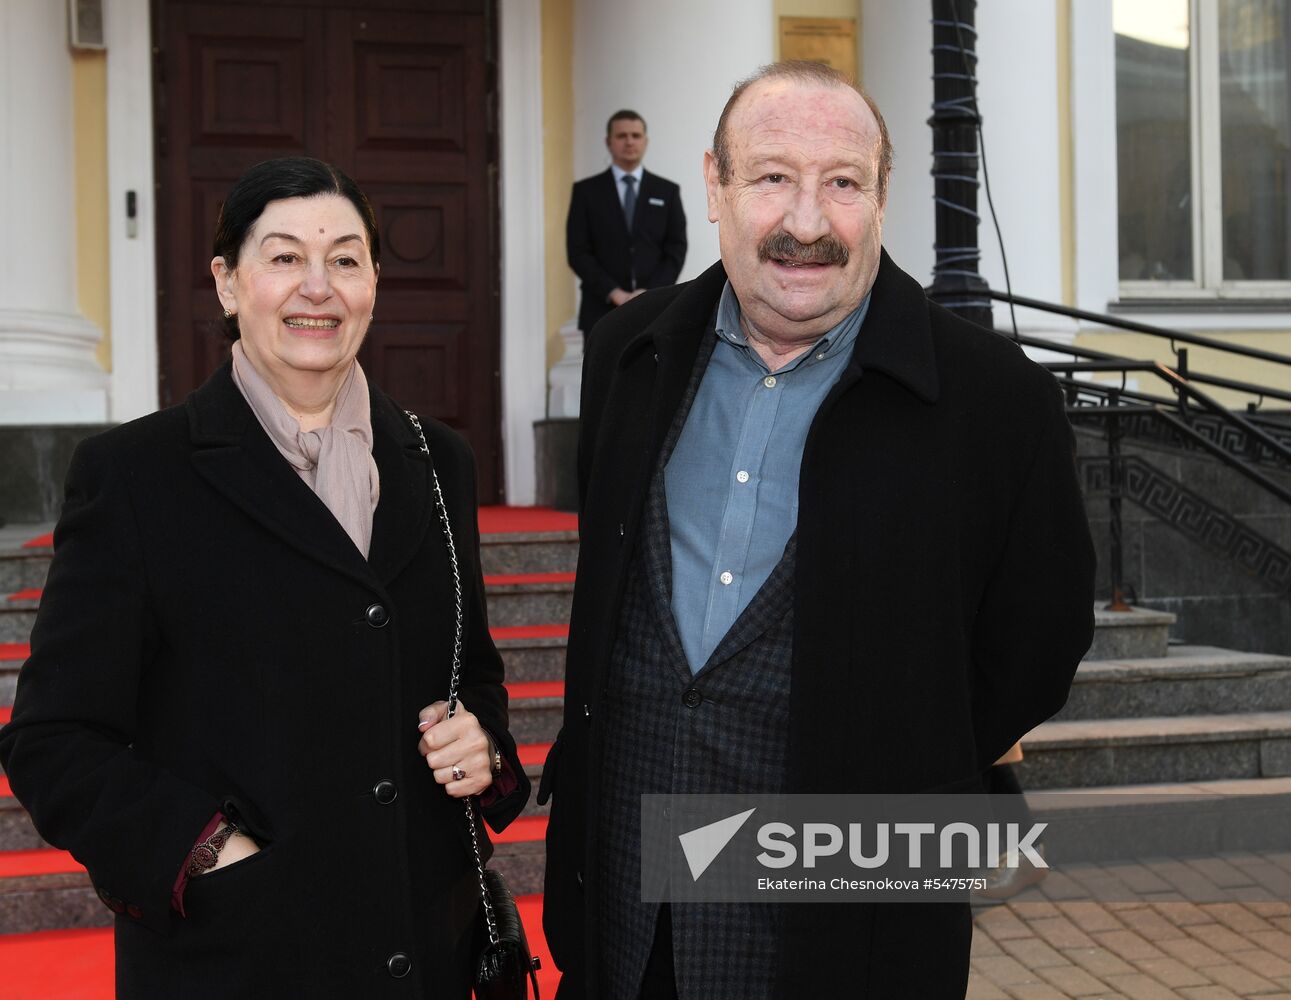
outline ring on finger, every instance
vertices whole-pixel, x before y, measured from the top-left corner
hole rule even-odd
[[[455,781],[461,781],[466,777],[466,773],[460,766],[454,765],[451,772],[452,778]]]

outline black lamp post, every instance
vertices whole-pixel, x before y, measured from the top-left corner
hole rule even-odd
[[[976,69],[975,0],[932,0],[934,98],[929,122],[933,133],[933,174],[935,185],[935,262],[933,281],[927,292],[930,298],[960,315],[988,328],[994,328],[987,282],[979,274],[978,215],[978,115],[975,97]]]

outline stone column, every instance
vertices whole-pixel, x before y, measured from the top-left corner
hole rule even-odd
[[[0,253],[0,425],[103,422],[107,420],[107,377],[94,356],[102,331],[79,314],[76,296],[76,239],[72,83],[66,3],[43,0],[6,0],[0,6],[0,234],[5,243]]]

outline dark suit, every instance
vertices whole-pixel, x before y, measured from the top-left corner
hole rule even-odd
[[[382,486],[367,560],[271,443],[234,384],[227,364],[182,404],[83,441],[72,460],[52,564],[9,726],[0,733],[0,756],[13,787],[43,836],[84,863],[104,902],[116,911],[117,995],[124,998],[330,997],[464,997],[478,892],[462,804],[446,796],[417,750],[417,710],[448,693],[454,625],[453,588],[445,540],[432,498],[431,460],[442,483],[462,571],[465,611],[462,701],[496,737],[521,786],[487,811],[496,829],[519,814],[529,790],[508,731],[502,664],[488,634],[479,564],[472,458],[463,440],[438,422],[422,417],[432,457],[428,461],[402,411],[372,388],[373,453]],[[189,882],[183,918],[171,910],[171,887],[198,834],[218,809],[237,817],[264,847],[255,856]],[[411,972],[397,979],[386,966],[396,952],[411,957]]]
[[[883,255],[867,316],[847,366],[813,419],[800,469],[786,792],[855,793],[980,790],[980,774],[1024,733],[1059,710],[1092,635],[1093,553],[1074,467],[1072,436],[1054,380],[1011,343],[928,302],[921,287]],[[580,554],[568,652],[564,724],[544,770],[540,799],[551,795],[544,924],[554,959],[568,975],[568,995],[600,995],[595,978],[601,943],[594,902],[604,890],[592,836],[603,800],[607,664],[621,627],[627,570],[643,537],[643,509],[649,482],[726,278],[719,263],[692,282],[643,296],[615,312],[588,343],[584,372],[580,453]],[[964,995],[971,928],[967,904],[787,905],[777,944],[775,992],[782,997],[829,995],[935,1000]]]
[[[616,287],[628,291],[657,288],[674,284],[684,264],[687,247],[686,222],[678,185],[648,171],[643,171],[631,233],[629,229],[611,168],[574,184],[566,226],[568,263],[581,280],[582,292],[578,327],[587,335],[597,321],[614,309],[607,297]]]

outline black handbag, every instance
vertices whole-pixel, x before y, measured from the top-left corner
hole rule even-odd
[[[473,987],[476,1000],[527,1000],[529,987],[532,983],[534,1000],[540,1000],[536,973],[541,961],[531,956],[524,929],[513,895],[500,872],[485,867],[481,855],[474,797],[464,799],[466,817],[479,884],[487,940],[473,970]],[[455,610],[455,633],[447,716],[451,718],[457,712],[463,638],[463,600],[461,578],[449,517],[437,474],[432,466],[432,480],[435,503],[445,538],[454,584]],[[421,452],[429,457],[429,449],[418,417],[410,411],[405,411],[419,437]]]

